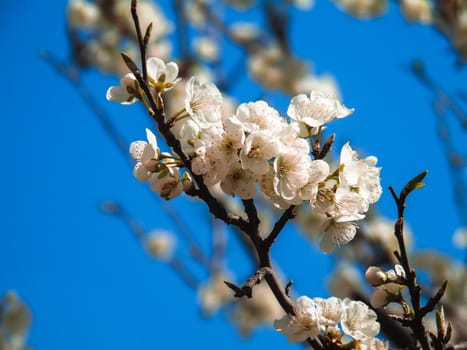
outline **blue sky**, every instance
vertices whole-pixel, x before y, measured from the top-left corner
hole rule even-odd
[[[4,3],[0,11],[3,49],[0,59],[4,82],[1,88],[4,105],[0,142],[3,150],[3,170],[1,176],[0,293],[13,288],[30,305],[34,316],[29,343],[37,349],[107,349],[202,348],[222,347],[226,349],[267,347],[286,348],[285,338],[270,330],[259,330],[245,343],[221,316],[201,321],[195,296],[167,267],[149,258],[138,243],[122,224],[97,210],[102,201],[112,199],[120,202],[149,229],[157,227],[170,228],[170,221],[162,215],[150,193],[132,177],[131,168],[102,130],[98,122],[70,84],[52,70],[38,55],[45,48],[65,60],[68,56],[64,20],[66,1],[43,2],[27,1]],[[427,27],[406,24],[393,6],[389,15],[372,21],[358,21],[343,14],[327,1],[318,1],[317,7],[308,13],[293,12],[292,45],[298,56],[313,60],[316,71],[333,73],[339,81],[345,104],[357,110],[352,117],[338,121],[330,127],[338,136],[337,143],[341,144],[348,140],[365,154],[376,154],[382,167],[383,188],[393,184],[397,190],[411,177],[425,169],[429,170],[426,188],[414,194],[409,200],[407,218],[416,236],[416,248],[435,248],[460,260],[464,253],[452,245],[451,235],[460,223],[453,206],[452,191],[447,164],[436,131],[431,95],[407,71],[413,58],[422,58],[431,74],[449,91],[454,92],[466,87],[466,71],[454,68],[454,57],[446,40]],[[322,281],[331,262],[296,234],[287,232],[273,252],[289,278],[295,278],[297,293],[315,296],[326,294]],[[107,87],[118,82],[116,77],[103,77],[92,72],[85,76],[85,82],[104,108],[113,116],[115,124],[128,141],[143,139],[147,119],[137,107],[126,108],[107,103],[104,98]],[[178,200],[174,204],[184,209],[183,220],[190,220],[208,217],[204,208],[188,206],[186,201]],[[395,218],[395,208],[387,189],[377,207],[386,217]],[[237,87],[238,99],[243,102],[254,98],[258,95],[241,84]],[[242,262],[228,267],[243,279],[248,269]],[[465,135],[459,132],[455,134],[460,146],[465,145]],[[201,229],[199,241],[206,242],[209,236]],[[277,106],[284,112],[287,106],[282,98]],[[243,257],[232,251],[231,256],[237,261]]]

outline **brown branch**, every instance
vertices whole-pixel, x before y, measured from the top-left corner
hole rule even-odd
[[[421,307],[421,287],[417,284],[416,272],[411,266],[409,260],[403,234],[404,224],[404,213],[406,206],[406,201],[409,194],[414,190],[423,186],[422,181],[428,172],[425,171],[410,180],[404,187],[398,197],[392,187],[389,187],[397,205],[398,217],[394,228],[399,247],[399,252],[394,252],[397,258],[404,269],[406,274],[407,286],[409,290],[411,302],[414,314],[405,315],[404,320],[401,319],[402,324],[407,325],[412,329],[415,337],[419,342],[423,350],[430,350],[429,339],[423,321],[425,314]]]
[[[151,25],[146,29],[146,33],[144,38],[143,38],[140,25],[139,18],[137,11],[137,0],[131,0],[131,12],[132,18],[134,22],[139,46],[140,50],[140,56],[142,68],[142,76],[144,81],[146,82],[148,77],[147,72],[146,57],[146,53],[147,43],[149,39],[149,34],[152,27]]]
[[[289,208],[284,211],[280,218],[275,224],[271,232],[266,238],[264,241],[264,245],[266,249],[270,249],[270,248],[276,239],[287,222],[291,219],[295,217],[295,212],[294,214],[295,206],[291,205]]]
[[[235,292],[234,297],[240,298],[244,296],[248,298],[252,298],[252,293],[253,287],[261,282],[268,274],[272,274],[272,268],[265,267],[258,269],[240,288],[231,282],[225,281],[224,282],[227,286]]]

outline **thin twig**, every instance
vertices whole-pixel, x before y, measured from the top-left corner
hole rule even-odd
[[[140,25],[139,18],[137,11],[137,0],[131,0],[131,13],[135,26],[137,37],[138,42],[140,50],[140,56],[142,68],[142,76],[144,81],[147,82],[148,74],[147,76],[146,54],[146,50],[147,40],[145,40],[148,35],[150,28],[146,29],[146,33],[145,38],[143,38]]]
[[[296,216],[294,212],[295,208],[293,205],[284,211],[280,218],[275,224],[271,232],[264,241],[264,245],[267,249],[271,249],[270,248],[283,228],[289,220]]]

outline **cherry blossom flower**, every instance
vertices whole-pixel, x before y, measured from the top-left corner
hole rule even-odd
[[[266,102],[261,100],[254,102],[244,103],[238,106],[235,116],[243,123],[245,132],[250,133],[254,131],[265,130],[270,130],[274,135],[277,130],[282,130],[285,121],[274,108],[270,107]]]
[[[182,78],[177,78],[179,70],[178,66],[175,62],[171,62],[165,63],[162,59],[155,57],[151,57],[147,59],[147,66],[148,80],[150,85],[154,87],[157,91],[164,92],[172,89],[175,85]]]
[[[342,300],[336,297],[331,297],[327,299],[324,299],[318,297],[312,299],[316,304],[319,317],[319,323],[322,330],[326,330],[327,327],[337,327],[337,324],[340,322],[343,310],[342,305]]]
[[[265,175],[269,170],[269,163],[268,161],[278,154],[281,148],[280,141],[273,137],[269,131],[256,131],[249,134],[246,138],[242,149],[240,155],[242,166],[243,168],[248,169],[259,175]]]
[[[340,186],[346,186],[352,189],[357,189],[359,195],[365,200],[365,209],[362,211],[368,211],[368,205],[376,202],[380,198],[382,191],[380,183],[380,168],[375,167],[377,162],[377,158],[373,156],[368,157],[364,159],[358,159],[358,155],[350,146],[348,142],[341,148],[340,161],[340,169],[339,176]]]
[[[186,88],[185,109],[193,119],[203,130],[212,126],[220,126],[222,101],[222,96],[216,86],[211,82],[203,81],[196,77],[191,77],[186,84]]]
[[[183,183],[180,177],[180,170],[176,167],[169,166],[163,170],[158,173],[153,173],[149,179],[151,191],[152,190],[159,193],[162,198],[169,199],[175,198],[177,196],[183,191]]]
[[[156,167],[160,153],[155,135],[148,129],[146,129],[146,133],[149,143],[142,141],[136,141],[130,144],[130,153],[137,162],[133,170],[133,174],[139,181],[143,182],[147,181],[152,173],[156,172]]]
[[[296,315],[292,316],[286,315],[282,318],[274,322],[274,328],[281,333],[287,335],[288,341],[292,343],[297,343],[305,341],[308,338],[314,338],[319,334],[320,330],[318,307],[315,301],[303,295],[296,300]]]
[[[317,128],[337,118],[343,118],[353,113],[354,109],[349,109],[342,105],[339,100],[326,96],[323,92],[317,91],[311,91],[309,98],[304,94],[297,95],[292,99],[287,112],[290,118],[311,128]]]
[[[380,328],[380,324],[376,321],[377,317],[376,313],[367,306],[367,305],[360,301],[355,301],[345,298],[342,303],[343,309],[343,313],[341,323],[343,332],[348,335],[357,340],[375,337],[379,332]]]
[[[332,253],[336,246],[346,244],[351,241],[355,237],[356,233],[357,225],[354,221],[338,222],[332,218],[325,221],[322,227],[323,235],[320,244],[320,248],[323,252],[327,254]]]
[[[131,73],[126,73],[120,80],[120,86],[113,86],[108,89],[106,95],[107,100],[120,103],[125,105],[132,104],[136,102],[138,93],[137,90],[137,82],[135,76]]]
[[[308,183],[309,175],[310,175],[309,170],[311,166],[311,159],[309,155],[291,150],[290,151],[282,154],[275,158],[273,165],[275,175],[273,180],[274,190],[279,196],[288,201],[297,197],[300,189]]]
[[[253,198],[256,193],[256,182],[260,179],[257,175],[251,171],[247,169],[243,169],[239,163],[229,168],[227,173],[221,182],[221,187],[224,192],[230,195],[237,195],[243,199],[249,199]]]

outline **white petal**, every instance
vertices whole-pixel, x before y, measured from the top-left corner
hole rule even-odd
[[[141,182],[144,182],[148,180],[150,176],[150,174],[142,164],[143,163],[138,162],[135,166],[133,170],[133,173],[136,178]]]
[[[156,137],[152,131],[150,129],[146,128],[146,135],[150,145],[152,145],[153,149],[156,150],[157,150],[158,146],[157,145],[157,141]]]
[[[152,57],[147,60],[147,69],[148,75],[157,81],[159,78],[161,74],[165,73],[165,62],[160,59],[156,57]]]
[[[145,148],[146,148],[147,144],[145,141],[135,141],[130,144],[130,148],[129,151],[132,157],[137,161],[139,161],[141,158]]]
[[[125,88],[118,86],[111,86],[107,91],[106,96],[107,100],[114,102],[117,102],[123,104],[132,104],[136,101],[135,97],[130,95]]]
[[[179,70],[178,65],[174,62],[170,62],[166,64],[166,80],[167,82],[171,82],[175,80],[177,78]]]

